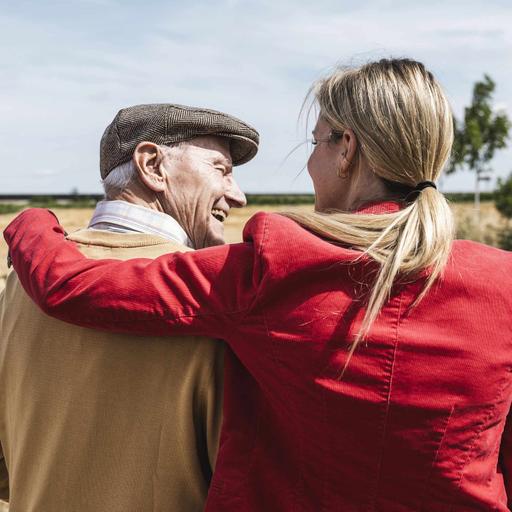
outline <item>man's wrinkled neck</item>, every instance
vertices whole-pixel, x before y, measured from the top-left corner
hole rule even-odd
[[[117,200],[122,201],[152,210],[167,215],[175,220],[186,233],[185,228],[179,220],[164,209],[157,195],[152,191],[137,183],[133,183],[121,192],[113,196],[106,198],[107,201],[112,201]],[[193,240],[187,232],[189,239],[189,243],[193,244]]]
[[[125,189],[114,197],[110,197],[106,200],[120,200],[163,213],[166,213],[154,192],[149,190],[144,187],[137,184],[134,185]]]

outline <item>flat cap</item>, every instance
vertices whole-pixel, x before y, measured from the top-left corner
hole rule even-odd
[[[198,136],[212,135],[224,137],[230,139],[230,149],[233,165],[240,165],[252,159],[257,153],[259,141],[259,134],[253,127],[234,117],[219,111],[173,104],[144,104],[130,107],[120,110],[112,122],[106,129],[102,137],[100,147],[100,171],[103,179],[117,166],[131,159],[136,146],[143,141],[149,141],[156,144],[167,145],[186,141]]]

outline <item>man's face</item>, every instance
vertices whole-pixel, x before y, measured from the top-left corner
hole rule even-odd
[[[196,137],[178,147],[168,149],[161,164],[166,174],[166,189],[157,195],[164,211],[176,219],[186,232],[196,249],[225,243],[223,223],[229,214],[230,208],[246,206],[246,198],[233,178],[232,163],[228,140],[222,137],[210,136]]]

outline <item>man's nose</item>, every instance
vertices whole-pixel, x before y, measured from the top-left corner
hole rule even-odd
[[[240,208],[247,205],[247,200],[245,195],[240,188],[236,182],[236,181],[232,180],[231,185],[228,190],[226,194],[226,199],[231,207],[236,207]]]

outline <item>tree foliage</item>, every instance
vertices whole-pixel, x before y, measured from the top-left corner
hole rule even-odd
[[[498,245],[503,249],[512,250],[512,229],[511,225],[512,215],[512,172],[506,180],[498,179],[498,186],[495,192],[495,205],[497,209],[508,221],[504,227],[500,230],[498,238]]]
[[[506,148],[506,142],[511,124],[505,112],[494,112],[492,106],[492,98],[495,88],[495,83],[489,75],[484,75],[483,81],[474,83],[472,104],[465,108],[464,121],[459,123],[454,116],[454,141],[452,153],[447,173],[451,173],[464,166],[475,171],[480,172],[489,170],[486,166],[493,158],[496,150]]]
[[[505,217],[512,220],[512,174],[510,174],[508,178],[505,180],[498,179],[498,186],[495,192],[495,205],[498,211]]]

